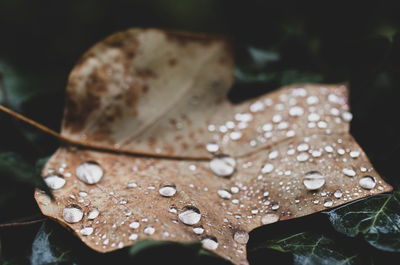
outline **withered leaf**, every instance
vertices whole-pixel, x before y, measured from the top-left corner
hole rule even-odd
[[[392,190],[375,171],[367,157],[349,133],[349,123],[352,117],[348,104],[348,89],[343,85],[293,85],[238,105],[232,105],[225,96],[233,82],[233,61],[229,46],[223,38],[151,29],[135,29],[116,34],[97,44],[86,53],[71,72],[67,88],[65,112],[62,129],[63,136],[91,147],[116,151],[105,152],[65,146],[60,148],[47,163],[43,172],[44,176],[59,174],[66,182],[54,191],[55,202],[37,190],[35,197],[43,213],[70,228],[90,247],[103,253],[131,245],[142,239],[184,242],[201,241],[204,247],[237,264],[247,264],[246,247],[250,231],[262,225],[306,215],[371,195]]]

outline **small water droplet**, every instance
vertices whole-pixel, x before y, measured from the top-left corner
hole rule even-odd
[[[294,106],[290,108],[289,113],[290,116],[300,116],[304,114],[304,111],[302,107],[298,106]]]
[[[269,153],[269,159],[271,159],[272,160],[277,158],[279,154],[280,153],[276,150],[272,151]]]
[[[326,208],[332,207],[334,202],[332,201],[334,200],[328,199],[326,201],[325,199],[324,205],[323,203],[324,207],[328,207]]]
[[[336,190],[334,193],[334,197],[339,199],[340,198],[341,198],[343,194],[341,190]]]
[[[229,134],[230,138],[230,139],[235,141],[240,139],[242,136],[242,132],[238,131],[234,131]]]
[[[271,209],[275,211],[279,209],[280,207],[279,203],[273,203],[271,207]]]
[[[187,225],[192,225],[196,224],[200,221],[201,217],[200,211],[195,207],[191,206],[185,206],[182,211],[178,216],[181,222]]]
[[[133,188],[137,187],[137,184],[133,182],[131,182],[127,184],[128,189],[129,188]]]
[[[278,123],[282,121],[282,116],[280,114],[276,114],[272,117],[272,121],[275,123]]]
[[[343,168],[342,170],[343,174],[350,177],[354,177],[356,174],[356,172],[351,168]]]
[[[94,230],[92,227],[84,227],[84,228],[80,230],[80,234],[85,235],[83,236],[88,236],[92,234]]]
[[[309,145],[306,143],[302,143],[298,145],[297,148],[298,151],[301,152],[307,151],[309,149]]]
[[[141,224],[137,221],[134,221],[130,223],[129,226],[129,227],[133,229],[137,229],[140,225]]]
[[[150,235],[154,234],[155,230],[155,228],[151,226],[146,226],[144,230],[143,231],[144,233]]]
[[[77,205],[71,205],[64,208],[63,213],[63,218],[66,222],[71,223],[76,223],[82,220],[83,216],[83,212],[81,207]]]
[[[319,101],[318,97],[314,96],[309,96],[306,101],[307,101],[307,104],[312,105],[317,104]]]
[[[246,231],[242,230],[239,230],[234,233],[234,237],[233,237],[236,242],[240,244],[247,244],[247,243],[249,239],[249,235]]]
[[[262,130],[267,132],[268,131],[272,131],[273,127],[272,123],[267,123],[263,125]]]
[[[316,113],[310,113],[308,116],[308,121],[311,122],[316,122],[320,120],[320,115]]]
[[[368,175],[363,177],[359,180],[359,183],[361,187],[368,190],[373,189],[376,185],[376,181],[373,177]]]
[[[238,193],[239,192],[239,188],[235,186],[231,187],[231,192],[234,193]]]
[[[325,179],[323,175],[320,172],[316,171],[310,171],[305,174],[303,179],[303,183],[307,190],[316,190],[321,188],[325,183]]]
[[[279,221],[279,216],[277,214],[273,213],[268,213],[264,215],[261,220],[262,224],[269,224],[274,223],[278,221]]]
[[[207,237],[201,240],[203,248],[210,250],[214,250],[217,249],[219,244],[218,243],[217,239],[214,237]]]
[[[210,162],[210,168],[213,172],[216,175],[222,177],[227,177],[233,174],[234,170],[235,172],[236,163],[235,159],[229,156],[225,155],[221,155],[213,158]]]
[[[230,192],[224,189],[221,189],[217,191],[218,196],[223,199],[231,199],[232,195]]]
[[[354,158],[358,158],[360,154],[360,151],[356,150],[354,150],[350,151],[350,157]]]
[[[81,164],[77,167],[76,172],[77,177],[82,181],[87,184],[95,184],[99,182],[102,178],[104,173],[103,174],[103,170],[97,162],[89,161]]]
[[[308,160],[309,158],[309,154],[305,152],[301,152],[298,156],[297,154],[296,160],[297,158],[297,161],[302,162],[304,162]]]
[[[159,194],[163,196],[164,197],[171,197],[175,195],[177,190],[176,191],[176,186],[172,184],[168,184],[161,186],[159,189]]]
[[[197,226],[199,227],[194,227],[193,230],[194,233],[199,235],[203,233],[204,232],[204,228],[201,226]]]
[[[94,209],[90,211],[88,215],[88,219],[92,220],[98,217],[99,213],[100,213],[98,209]]]
[[[353,116],[351,112],[343,112],[341,116],[344,121],[349,122],[352,120]]]
[[[260,111],[264,110],[264,104],[262,102],[258,101],[254,102],[254,103],[250,105],[250,111],[254,113],[256,112],[260,112]]]
[[[62,188],[65,185],[66,181],[62,176],[56,175],[49,175],[44,178],[44,180],[47,186],[52,189],[55,190]]]
[[[262,174],[266,174],[271,173],[274,169],[274,168],[273,164],[267,163],[262,167],[261,172]]]
[[[215,143],[208,143],[206,146],[206,150],[211,153],[215,153],[219,151],[219,145]]]
[[[131,234],[128,239],[132,241],[136,240],[138,237],[138,235],[136,234]]]

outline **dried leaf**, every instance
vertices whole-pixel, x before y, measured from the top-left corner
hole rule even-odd
[[[265,224],[306,215],[374,194],[390,191],[392,187],[384,182],[373,168],[365,154],[348,132],[351,115],[348,104],[347,89],[344,85],[311,85],[289,86],[272,93],[238,105],[231,104],[226,98],[226,94],[233,81],[233,66],[229,46],[222,38],[149,29],[136,29],[116,34],[99,43],[86,53],[71,73],[67,89],[67,102],[61,135],[87,146],[115,152],[102,152],[73,147],[61,147],[47,163],[43,172],[44,176],[59,174],[66,180],[63,186],[54,191],[55,202],[37,190],[35,197],[43,213],[70,228],[90,247],[102,253],[130,245],[141,239],[183,242],[201,241],[204,247],[237,264],[246,264],[246,244],[251,230]],[[371,176],[367,186],[358,182],[367,175]]]

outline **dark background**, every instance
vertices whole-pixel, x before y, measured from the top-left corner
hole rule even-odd
[[[132,27],[154,27],[224,34],[234,39],[236,54],[236,83],[229,96],[232,101],[236,102],[269,92],[281,86],[295,82],[314,82],[331,83],[348,82],[351,94],[351,106],[354,116],[350,131],[366,152],[374,165],[384,178],[397,189],[399,184],[400,140],[399,118],[400,112],[399,94],[400,84],[400,9],[391,1],[366,2],[362,1],[250,1],[186,0],[166,1],[162,0],[132,1],[117,0],[109,1],[84,0],[78,1],[34,0],[0,0],[0,103],[56,130],[60,128],[64,99],[64,90],[69,72],[82,54],[91,46],[112,33]],[[0,114],[0,152],[14,152],[33,165],[41,158],[50,156],[59,145],[55,140]],[[0,175],[0,223],[39,214],[32,197],[32,186]],[[349,242],[333,231],[326,219],[317,214],[305,220],[297,220],[285,225],[277,224],[274,229],[265,229],[252,234],[250,243],[279,232],[283,229],[297,231],[309,230],[333,233],[339,242],[369,253],[377,252],[358,239]],[[0,238],[4,257],[17,263],[27,263],[32,241],[39,225],[21,228],[0,229]],[[283,261],[291,262],[290,255],[266,252],[249,254],[249,259],[255,264],[264,264],[274,255]],[[79,245],[71,235],[65,235],[65,241]],[[390,254],[378,252],[381,257],[395,258]],[[188,257],[173,248],[172,253],[181,253],[181,261]],[[16,243],[18,236],[24,236],[23,243]],[[109,255],[111,261],[123,255]]]

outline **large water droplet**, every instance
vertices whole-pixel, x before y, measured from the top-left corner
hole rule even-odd
[[[159,188],[159,194],[165,197],[171,197],[175,195],[176,193],[176,186],[172,184],[166,184],[168,185],[164,185]]]
[[[372,189],[376,186],[376,182],[375,178],[374,178],[371,176],[366,176],[362,177],[359,181],[360,186],[363,188],[368,190]]]
[[[65,185],[66,181],[64,178],[58,175],[49,175],[44,178],[44,180],[47,186],[52,189],[55,190],[62,188]]]
[[[279,216],[277,214],[273,213],[268,213],[264,215],[261,220],[262,224],[269,224],[274,223],[278,221],[279,221]]]
[[[87,184],[95,184],[99,182],[103,176],[103,170],[97,162],[89,161],[83,163],[77,167],[76,172],[77,177],[82,181]]]
[[[249,235],[246,231],[242,230],[241,230],[234,232],[234,239],[237,243],[241,244],[245,244],[247,243],[249,239]]]
[[[303,179],[303,183],[307,190],[316,190],[322,187],[325,183],[325,179],[323,175],[320,172],[316,171],[310,171],[305,174]]]
[[[195,207],[191,206],[185,206],[183,209],[183,210],[178,216],[181,222],[187,225],[192,225],[196,224],[200,221],[201,217],[200,211]]]
[[[71,223],[76,223],[82,220],[83,216],[83,212],[81,207],[77,205],[71,205],[64,208],[63,213],[63,218],[66,222]]]
[[[223,199],[229,199],[233,196],[232,195],[229,191],[222,189],[221,189],[217,191],[218,196],[222,198]]]
[[[214,250],[218,248],[218,242],[216,238],[214,237],[207,237],[201,240],[203,248],[210,250]]]
[[[222,156],[217,156],[210,161],[210,168],[216,176],[225,177],[232,175],[235,170],[236,164],[236,163],[235,159],[229,156],[225,155],[220,155]]]

